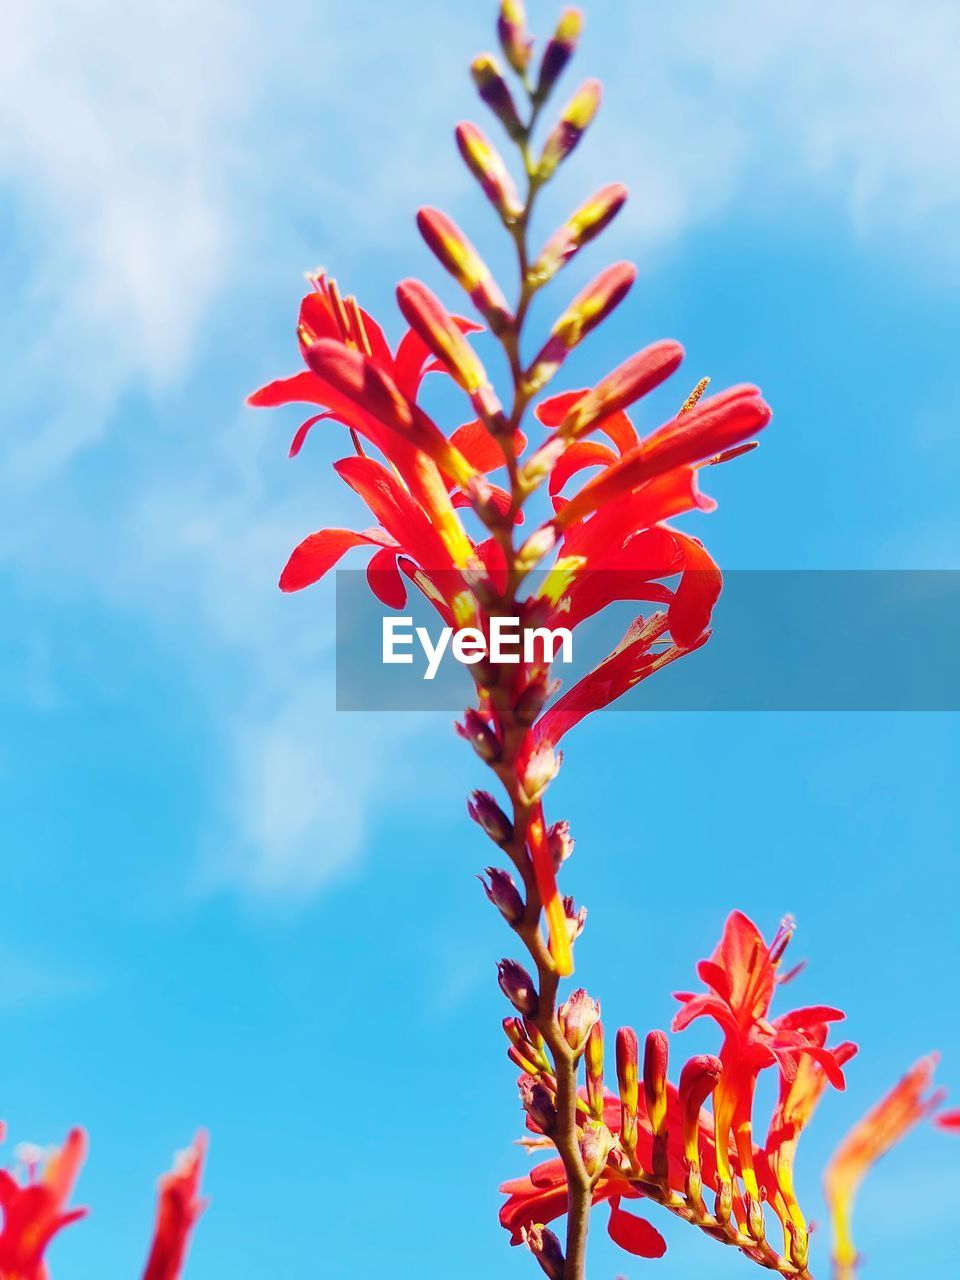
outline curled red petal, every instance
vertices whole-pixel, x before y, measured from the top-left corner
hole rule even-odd
[[[294,549],[280,577],[280,589],[285,592],[298,591],[319,581],[342,557],[351,548],[361,545],[382,545],[393,540],[378,532],[358,533],[343,529],[326,529],[311,534]]]

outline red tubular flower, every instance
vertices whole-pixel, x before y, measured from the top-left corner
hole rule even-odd
[[[35,1165],[28,1168],[26,1181],[22,1182],[6,1171],[0,1171],[0,1208],[3,1214],[3,1223],[0,1232],[0,1275],[6,1280],[46,1280],[44,1254],[53,1236],[63,1228],[83,1217],[87,1210],[66,1208],[75,1182],[86,1157],[87,1139],[83,1130],[76,1128],[70,1131],[62,1147],[50,1154],[38,1178]]]
[[[192,1230],[207,1203],[199,1198],[200,1183],[207,1146],[207,1136],[202,1130],[195,1138],[192,1146],[178,1156],[173,1171],[160,1178],[156,1224],[153,1241],[143,1275],[143,1280],[178,1280],[181,1274]]]
[[[938,1057],[933,1054],[918,1061],[888,1094],[849,1131],[834,1153],[824,1174],[824,1192],[831,1215],[834,1263],[839,1277],[851,1275],[858,1257],[852,1236],[852,1216],[855,1199],[861,1183],[873,1164],[938,1107],[944,1096],[943,1090],[930,1093]]]
[[[806,1055],[820,1063],[829,1082],[841,1090],[846,1085],[836,1052],[825,1048],[819,1036],[822,1025],[843,1018],[842,1012],[825,1006],[796,1010],[770,1022],[767,1017],[777,984],[778,966],[793,929],[792,921],[786,921],[770,945],[766,944],[755,925],[743,913],[733,912],[727,920],[720,943],[712,958],[699,963],[698,974],[711,990],[703,995],[677,993],[683,1006],[674,1019],[673,1029],[680,1032],[698,1017],[711,1016],[725,1033],[719,1056],[724,1070],[715,1098],[716,1148],[721,1182],[733,1183],[733,1171],[727,1153],[732,1134],[738,1153],[745,1190],[750,1201],[759,1204],[760,1191],[753,1160],[752,1107],[756,1079],[762,1069],[776,1064],[785,1080],[795,1079],[800,1057]]]

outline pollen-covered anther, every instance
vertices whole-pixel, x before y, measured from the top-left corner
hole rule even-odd
[[[703,377],[696,385],[693,390],[681,406],[678,412],[678,417],[690,412],[697,404],[700,400],[710,384],[711,379],[708,377]]]

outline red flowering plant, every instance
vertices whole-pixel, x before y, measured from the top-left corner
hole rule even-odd
[[[601,104],[601,84],[584,81],[536,146],[537,127],[578,42],[583,16],[567,9],[537,62],[520,0],[502,0],[497,33],[516,86],[494,54],[479,55],[470,68],[476,87],[518,155],[522,192],[494,144],[473,122],[456,126],[456,146],[515,247],[519,276],[513,302],[462,230],[444,212],[422,207],[416,218],[424,242],[474,306],[479,322],[460,317],[419,280],[403,280],[395,296],[408,327],[394,348],[372,316],[323,272],[311,277],[296,327],[304,370],[260,388],[249,402],[264,408],[302,402],[315,408],[293,437],[291,456],[320,422],[347,428],[353,451],[333,467],[365,504],[375,523],[362,531],[325,527],[295,547],[279,581],[286,592],[314,585],[352,549],[367,548],[369,587],[387,607],[402,607],[412,583],[448,623],[471,628],[482,648],[497,618],[518,618],[523,634],[560,623],[571,630],[619,600],[653,606],[635,620],[613,652],[557,699],[547,654],[497,663],[485,651],[471,667],[477,698],[456,727],[499,781],[506,807],[487,789],[473,792],[468,812],[513,866],[486,868],[483,885],[530,958],[499,962],[499,983],[514,1012],[503,1021],[528,1129],[525,1146],[553,1154],[527,1174],[506,1183],[500,1219],[514,1244],[525,1243],[551,1280],[581,1280],[591,1205],[609,1202],[609,1235],[630,1254],[656,1258],[666,1247],[657,1229],[623,1202],[649,1200],[771,1271],[808,1278],[809,1227],[794,1190],[793,1169],[799,1138],[827,1085],[840,1089],[855,1045],[830,1042],[830,1027],[844,1015],[827,1004],[770,1014],[793,924],[786,920],[770,944],[744,915],[732,913],[715,953],[697,967],[706,991],[681,995],[674,1033],[705,1016],[723,1035],[716,1056],[693,1055],[673,1083],[668,1078],[669,1037],[655,1030],[641,1043],[629,1027],[615,1034],[616,1094],[604,1086],[604,1036],[599,1004],[581,988],[561,999],[587,913],[559,889],[558,876],[574,845],[566,821],[548,820],[544,799],[561,766],[560,742],[575,724],[706,642],[722,576],[701,542],[670,523],[681,514],[714,509],[698,485],[702,470],[750,451],[772,416],[757,387],[745,383],[706,398],[703,378],[659,427],[641,433],[628,413],[677,371],[685,353],[675,341],[656,341],[589,386],[540,397],[573,351],[627,298],[637,273],[629,262],[608,266],[568,304],[541,339],[528,340],[530,303],[618,215],[628,196],[621,184],[606,185],[572,213],[538,250],[530,245],[531,214],[543,188],[580,142]],[[447,431],[423,407],[422,385],[433,372],[450,379],[466,396],[468,421]],[[779,1078],[779,1097],[762,1145],[755,1140],[753,1114],[757,1080],[768,1069]],[[509,396],[499,396],[472,339],[483,328],[499,344],[510,372]],[[545,436],[528,445],[524,429],[530,408]],[[546,1225],[566,1216],[565,1243]],[[772,1218],[781,1226],[782,1243],[767,1238]]]
[[[17,1163],[12,1170],[0,1168],[0,1280],[47,1280],[47,1249],[60,1230],[85,1217],[87,1209],[69,1207],[68,1203],[87,1154],[87,1136],[81,1128],[72,1129],[61,1147],[45,1151],[26,1144],[17,1149]],[[200,1133],[192,1146],[178,1158],[175,1170],[160,1180],[156,1229],[143,1273],[143,1280],[177,1280],[181,1276],[192,1228],[204,1205],[196,1199],[206,1146],[206,1136]]]

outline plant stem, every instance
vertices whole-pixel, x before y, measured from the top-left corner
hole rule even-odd
[[[500,678],[487,692],[500,725],[502,747],[500,759],[492,766],[507,791],[513,807],[514,836],[506,851],[525,884],[525,914],[516,928],[536,967],[540,1000],[534,1020],[550,1052],[557,1085],[556,1126],[550,1136],[563,1163],[568,1191],[568,1204],[564,1280],[584,1280],[587,1239],[593,1182],[584,1164],[580,1150],[577,1117],[578,1070],[582,1053],[573,1051],[565,1039],[557,1016],[559,977],[539,924],[543,906],[527,851],[527,838],[533,807],[519,786],[516,765],[529,733],[529,726],[518,721],[511,689]],[[531,213],[540,184],[528,142],[540,109],[534,105],[527,133],[520,147],[528,182],[524,210],[510,229],[517,251],[520,286],[513,324],[499,337],[510,367],[514,397],[506,433],[500,437],[509,478],[511,503],[506,515],[487,524],[503,551],[508,571],[507,585],[502,597],[489,611],[511,617],[519,616],[517,590],[525,575],[520,565],[514,534],[514,519],[526,500],[520,486],[514,442],[530,400],[521,355],[522,330],[535,289],[529,278],[528,228]]]

